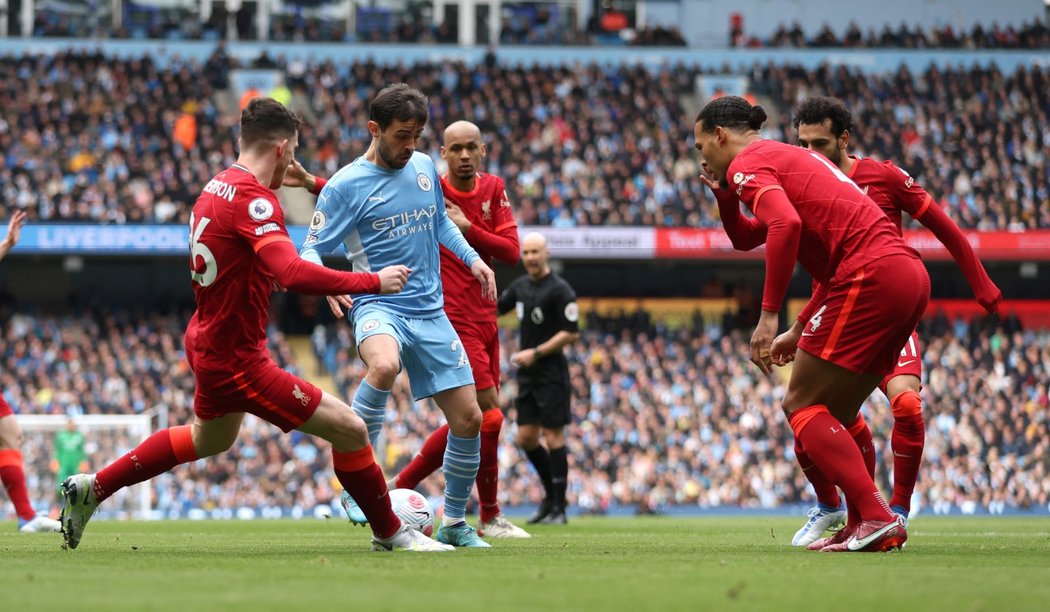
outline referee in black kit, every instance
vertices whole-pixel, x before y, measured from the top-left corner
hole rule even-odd
[[[565,524],[568,463],[564,430],[571,420],[571,389],[567,361],[561,349],[579,339],[578,322],[578,309],[575,292],[564,279],[551,272],[546,239],[543,235],[534,232],[526,235],[521,242],[523,264],[527,274],[514,280],[504,291],[498,300],[498,310],[501,315],[515,308],[520,322],[520,350],[511,356],[511,363],[518,367],[518,395],[515,401],[518,427],[517,442],[525,451],[543,482],[546,495],[536,514],[527,523]],[[547,448],[540,444],[541,430]]]

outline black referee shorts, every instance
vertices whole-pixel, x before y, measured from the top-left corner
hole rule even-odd
[[[520,388],[515,404],[517,415],[517,424],[522,425],[533,425],[537,424],[548,429],[557,429],[567,426],[571,421],[571,394],[569,389],[563,385],[550,384],[546,385],[532,385]]]

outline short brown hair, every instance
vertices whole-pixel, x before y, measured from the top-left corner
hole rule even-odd
[[[300,118],[289,110],[281,103],[269,97],[259,97],[251,100],[242,112],[240,122],[240,140],[243,148],[250,148],[260,144],[293,137],[297,132],[301,122]]]
[[[398,83],[386,87],[377,93],[370,106],[369,118],[377,123],[381,131],[385,131],[395,120],[402,121],[415,121],[421,124],[425,124],[428,118],[428,100],[423,93],[403,83]]]

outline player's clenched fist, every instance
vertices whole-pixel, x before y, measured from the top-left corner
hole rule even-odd
[[[387,294],[398,293],[403,289],[412,270],[403,265],[395,265],[384,268],[378,272],[381,284],[380,293]]]

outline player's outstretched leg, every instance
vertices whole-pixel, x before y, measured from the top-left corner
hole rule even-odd
[[[237,413],[205,421],[197,420],[194,425],[182,425],[157,431],[133,449],[94,474],[77,474],[66,479],[62,485],[63,507],[60,519],[66,547],[72,549],[78,546],[87,523],[99,504],[121,489],[148,480],[181,464],[195,461],[200,458],[192,433],[195,427],[200,430],[204,446],[203,456],[210,456],[227,449],[232,445],[244,414]]]
[[[61,528],[66,547],[73,549],[77,548],[82,537],[85,528],[99,504],[94,488],[96,477],[92,474],[76,474],[66,479],[61,486],[64,503],[60,518]]]

